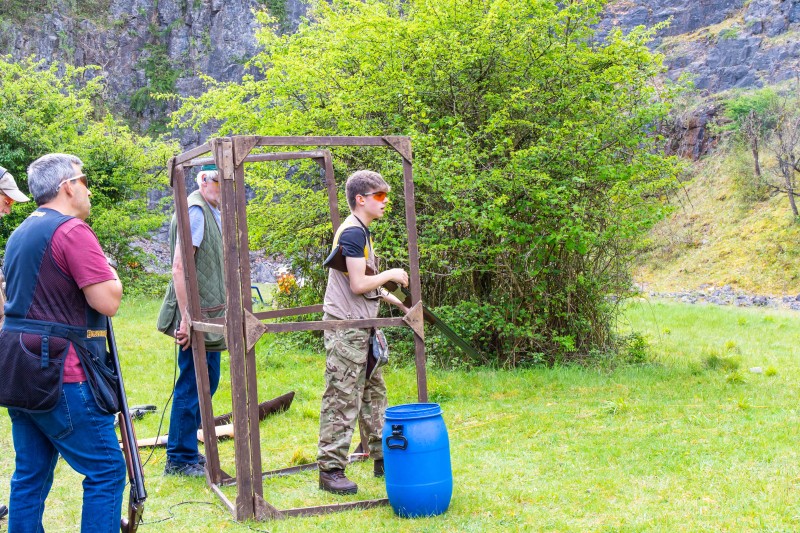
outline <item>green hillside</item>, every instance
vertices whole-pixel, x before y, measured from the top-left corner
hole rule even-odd
[[[752,176],[752,165],[744,151],[723,149],[694,165],[694,177],[671,200],[676,209],[672,215],[657,225],[651,233],[646,253],[642,256],[635,272],[635,278],[647,290],[660,292],[697,289],[706,284],[717,286],[729,285],[733,288],[755,293],[779,295],[800,293],[800,222],[794,221],[786,194],[760,194],[761,198],[753,200],[754,192],[749,180]]]

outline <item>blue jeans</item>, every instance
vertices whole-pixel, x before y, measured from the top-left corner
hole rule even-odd
[[[186,350],[180,350],[178,358],[179,374],[175,387],[171,413],[167,449],[167,455],[170,462],[174,464],[194,464],[198,462],[197,431],[201,424],[201,419],[192,349],[190,345]],[[210,390],[212,397],[217,389],[220,377],[221,351],[208,351],[205,356],[208,367]]]
[[[63,384],[62,400],[52,411],[45,413],[28,413],[14,409],[8,409],[12,424],[12,434],[16,457],[16,468],[11,480],[8,533],[43,532],[42,519],[46,499],[53,482],[55,467],[60,454],[73,469],[84,476],[81,532],[115,533],[119,531],[123,491],[126,481],[126,465],[114,429],[114,416],[100,413],[87,382]]]

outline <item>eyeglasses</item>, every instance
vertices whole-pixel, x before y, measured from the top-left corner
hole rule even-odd
[[[377,192],[372,192],[361,195],[365,197],[372,195],[375,199],[376,200],[380,202],[384,201],[386,198],[388,193],[385,191],[375,191]]]
[[[79,179],[88,190],[88,179],[85,174],[80,174],[80,175],[70,178],[61,181],[58,186],[56,190],[57,192],[60,188],[62,184],[68,182],[74,181]]]

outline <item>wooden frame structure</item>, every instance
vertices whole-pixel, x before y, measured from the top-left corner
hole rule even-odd
[[[234,136],[215,139],[170,159],[168,169],[174,196],[187,291],[191,336],[205,447],[207,483],[238,520],[253,519],[259,520],[314,515],[356,508],[368,508],[389,503],[386,499],[360,501],[341,504],[278,510],[263,498],[263,478],[272,475],[288,474],[317,467],[316,463],[262,472],[261,462],[258,399],[254,345],[262,334],[292,331],[401,326],[410,327],[414,332],[418,401],[425,403],[428,399],[414,190],[410,139],[406,137],[290,137]],[[366,146],[390,148],[402,156],[405,210],[408,239],[409,277],[412,307],[404,317],[355,320],[266,323],[261,321],[322,311],[322,304],[256,313],[252,312],[251,285],[244,174],[244,163],[304,159],[311,158],[324,169],[334,232],[340,224],[337,190],[330,150],[319,148],[334,146]],[[220,175],[222,230],[225,264],[227,309],[224,318],[202,319],[196,269],[191,242],[185,176],[187,168],[215,162]],[[224,333],[229,351],[234,425],[236,479],[221,469],[212,406],[203,332]],[[311,151],[249,154],[255,147],[316,147]],[[222,493],[220,486],[237,484],[237,500],[233,503]]]

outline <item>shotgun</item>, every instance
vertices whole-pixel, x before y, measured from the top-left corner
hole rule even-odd
[[[428,322],[438,329],[447,339],[463,351],[467,355],[475,360],[481,359],[481,355],[477,350],[454,331],[450,327],[423,304],[423,315],[424,321]],[[322,265],[327,268],[332,268],[347,273],[347,268],[345,256],[343,254],[341,244],[333,249]],[[383,288],[400,300],[406,307],[411,307],[411,296],[408,290],[393,281],[389,281],[383,285]],[[364,273],[368,276],[373,276],[378,273],[371,267],[368,264]]]
[[[119,357],[111,319],[109,317],[107,327],[107,336],[110,357],[113,363],[115,372],[118,378],[119,387],[118,391],[120,412],[118,413],[123,452],[125,457],[130,483],[130,489],[127,516],[122,518],[120,522],[121,533],[136,533],[138,526],[141,521],[147,495],[144,484],[144,474],[135,434],[124,387]]]
[[[424,321],[436,327],[446,338],[474,360],[482,359],[480,353],[471,345],[454,331],[442,320],[423,304],[423,317]],[[400,300],[407,307],[411,307],[411,296],[408,290],[393,281],[390,281],[383,285],[386,290]]]

